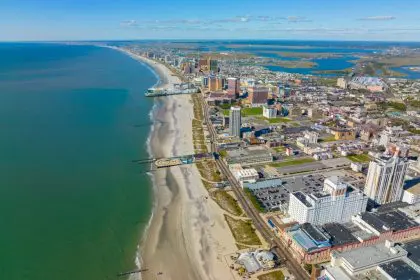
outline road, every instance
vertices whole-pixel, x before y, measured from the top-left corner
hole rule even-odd
[[[216,164],[221,172],[228,180],[239,202],[249,218],[251,218],[255,227],[261,234],[268,244],[272,244],[275,245],[274,250],[278,257],[284,260],[286,266],[296,279],[309,279],[310,277],[300,264],[296,261],[286,247],[272,231],[267,224],[262,218],[259,213],[248,199],[242,188],[233,176],[224,161],[220,159],[216,159]],[[208,105],[204,101],[202,95],[200,94],[200,98],[203,109],[204,116],[210,136],[211,142],[211,152],[216,152],[216,147],[215,142],[217,138],[217,134],[210,120]]]

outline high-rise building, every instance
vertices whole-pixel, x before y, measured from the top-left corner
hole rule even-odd
[[[404,178],[409,165],[408,160],[394,155],[395,156],[385,156],[379,157],[370,162],[364,192],[369,198],[379,205],[402,200]]]
[[[233,106],[230,110],[229,124],[230,134],[231,136],[240,137],[241,121],[241,107],[237,106]]]
[[[208,67],[209,71],[214,72],[212,73],[217,73],[218,71],[218,64],[217,60],[214,60],[209,57],[208,60]]]
[[[248,101],[253,105],[262,105],[267,104],[268,94],[268,88],[263,86],[253,86],[248,88]]]
[[[210,91],[218,91],[222,90],[223,86],[223,78],[221,77],[219,77],[212,75],[208,77],[208,87]]]
[[[235,95],[235,96],[239,94],[240,92],[240,83],[238,78],[228,78],[228,89],[227,91],[229,95]]]
[[[348,184],[341,181],[337,176],[327,178],[324,182],[324,187],[322,192],[307,194],[299,191],[291,194],[289,203],[288,214],[295,220],[301,224],[304,223],[311,223],[317,225],[336,222],[343,223],[350,221],[352,216],[356,214],[365,212],[367,205],[368,198],[360,191],[354,188]]]

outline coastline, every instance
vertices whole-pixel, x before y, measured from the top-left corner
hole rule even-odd
[[[234,239],[224,219],[224,211],[212,200],[205,199],[208,194],[202,183],[200,175],[195,165],[191,165],[158,170],[151,175],[153,184],[154,198],[152,213],[148,227],[144,231],[139,248],[138,261],[142,269],[148,269],[140,277],[145,280],[154,279],[192,280],[199,279],[232,279],[231,273],[225,262],[224,256],[237,250]],[[153,123],[148,140],[148,150],[151,157],[167,157],[194,153],[192,134],[193,104],[189,95],[180,95],[160,98],[156,98],[150,116]],[[126,54],[150,68],[159,78],[159,82],[154,86],[166,87],[180,82],[178,77],[172,75],[171,71],[163,65],[120,48],[110,47]],[[129,279],[140,279],[137,275]]]

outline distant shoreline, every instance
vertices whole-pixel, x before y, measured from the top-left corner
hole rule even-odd
[[[204,280],[217,279],[231,279],[230,270],[220,256],[237,250],[235,241],[224,217],[224,211],[214,202],[203,203],[203,197],[208,196],[208,192],[203,185],[199,171],[195,165],[189,165],[156,170],[152,176],[154,198],[151,219],[140,241],[137,265],[148,270],[140,276],[143,280],[155,280],[158,273],[163,273],[165,279],[175,280],[200,279]],[[159,98],[155,98],[155,104],[150,116],[153,123],[148,140],[149,150],[154,158],[185,155],[194,153],[194,147],[192,133],[193,129],[192,122],[194,116],[193,103],[190,95],[177,95]],[[125,50],[117,49],[150,67],[162,79],[158,86],[170,86],[176,83],[181,83],[180,78],[164,65]],[[203,256],[200,252],[207,252]],[[140,278],[129,278],[132,280]]]

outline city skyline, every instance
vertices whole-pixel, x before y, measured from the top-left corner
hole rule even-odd
[[[292,2],[281,2],[269,0],[257,3],[253,1],[233,1],[225,2],[218,0],[205,4],[187,0],[178,1],[175,8],[171,2],[165,0],[152,3],[140,3],[134,0],[110,1],[89,0],[85,1],[17,0],[13,1],[7,0],[0,4],[0,25],[7,27],[0,34],[0,41],[102,40],[177,39],[278,39],[305,40],[346,40],[379,41],[420,41],[420,17],[416,13],[420,8],[420,3],[413,1],[400,1],[388,0],[379,2],[375,1],[368,3],[357,0],[350,5],[344,2],[336,3],[303,0]]]

